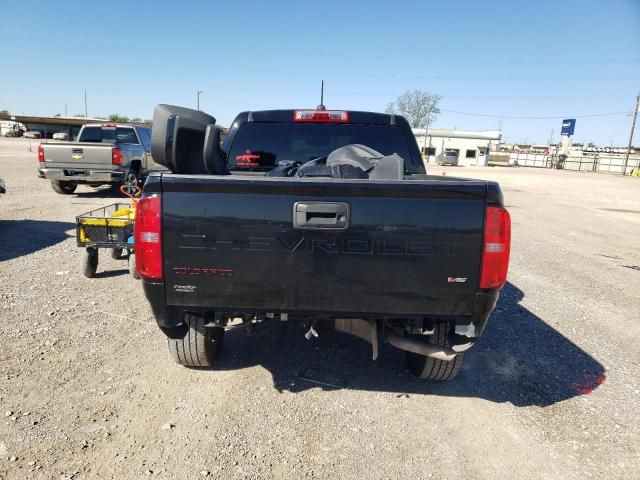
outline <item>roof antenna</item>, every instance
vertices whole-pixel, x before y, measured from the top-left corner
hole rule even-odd
[[[323,103],[324,86],[324,82],[322,79],[321,84],[321,96],[320,103],[317,107],[316,110],[326,110],[326,109]]]

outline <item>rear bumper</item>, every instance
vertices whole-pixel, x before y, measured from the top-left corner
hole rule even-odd
[[[142,284],[145,295],[150,304],[157,323],[161,328],[173,328],[182,325],[184,312],[187,311],[204,313],[212,309],[199,307],[171,306],[166,306],[165,287],[164,282],[154,282],[142,279]],[[463,333],[469,342],[481,336],[499,297],[499,291],[476,292],[474,310],[472,315],[451,317],[456,326],[455,330]],[[372,319],[384,317],[384,315],[371,317],[366,315],[340,315],[336,314],[334,318],[357,318]],[[307,313],[297,312],[293,309],[289,313],[290,318],[303,317],[314,318],[318,316]],[[430,317],[429,313],[425,312],[424,317]],[[246,313],[266,313],[264,312],[242,312]],[[274,311],[273,313],[283,313]]]
[[[64,181],[71,181],[79,183],[117,183],[122,182],[125,172],[105,169],[80,168],[72,169],[48,168],[38,168],[38,173],[39,177],[48,179]]]

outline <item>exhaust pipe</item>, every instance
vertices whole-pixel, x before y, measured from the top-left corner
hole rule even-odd
[[[444,361],[452,361],[458,353],[451,348],[440,346],[428,343],[412,338],[400,335],[391,330],[385,331],[385,336],[389,343],[395,347],[400,349]]]

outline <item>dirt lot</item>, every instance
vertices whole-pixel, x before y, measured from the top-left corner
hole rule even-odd
[[[251,338],[236,330],[227,336],[224,356],[216,370],[189,370],[173,364],[137,281],[127,275],[126,262],[101,255],[98,277],[90,281],[81,275],[74,237],[74,216],[115,200],[111,192],[79,188],[77,194],[62,197],[36,176],[36,157],[23,139],[0,139],[0,176],[6,180],[8,192],[0,200],[0,477],[5,478],[435,478],[638,478],[640,447],[640,179],[520,168],[447,168],[447,174],[500,180],[514,221],[511,274],[484,337],[468,354],[461,375],[449,384],[419,382],[405,371],[402,354],[387,347],[373,364],[366,343],[330,332],[309,343],[294,324],[284,336],[278,325],[265,325]]]

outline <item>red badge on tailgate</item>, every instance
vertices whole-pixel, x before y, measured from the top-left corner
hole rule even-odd
[[[208,276],[227,277],[233,277],[233,269],[229,268],[212,268],[190,267],[173,267],[173,273],[176,275]]]

